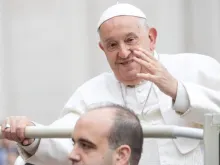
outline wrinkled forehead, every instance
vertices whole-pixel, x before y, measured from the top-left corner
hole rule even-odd
[[[111,29],[117,27],[135,27],[140,26],[140,20],[139,22],[140,18],[139,17],[129,16],[117,16],[115,17],[110,19],[106,21],[100,26],[99,30],[101,31],[107,29]]]
[[[120,36],[124,36],[130,33],[140,33],[141,29],[142,31],[144,27],[141,24],[141,22],[139,17],[127,16],[119,16],[112,18],[104,22],[100,27],[99,32],[100,36],[104,41],[106,38]]]

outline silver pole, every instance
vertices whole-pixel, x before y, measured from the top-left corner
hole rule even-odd
[[[25,129],[25,137],[30,138],[71,138],[71,134],[73,130],[73,128],[57,128],[45,126],[27,126]],[[1,126],[0,129],[0,139],[3,139],[1,130]]]
[[[175,138],[180,137],[196,139],[203,139],[203,130],[201,129],[185,127],[175,126],[170,126],[158,125],[154,126],[142,125],[143,130],[145,139],[146,138]]]
[[[204,135],[204,148],[205,146],[204,157],[205,165],[219,165],[219,141],[220,123],[220,115],[214,114],[209,114],[205,115]]]
[[[144,125],[142,124],[144,135],[145,138],[172,138],[183,137],[197,139],[203,139],[203,130],[201,129],[191,128],[175,126],[168,126],[160,125],[154,126]],[[28,126],[25,130],[25,137],[30,138],[71,138],[71,133],[72,135],[73,128],[57,128],[45,126],[39,126],[41,127],[33,126]],[[1,128],[0,129],[0,139],[4,138],[2,137]]]

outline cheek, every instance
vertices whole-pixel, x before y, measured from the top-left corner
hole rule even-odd
[[[110,150],[109,150],[106,152],[105,153],[102,158],[102,162],[106,165],[109,164],[110,165],[111,164],[115,164],[113,163],[114,161],[113,152]]]
[[[111,165],[112,159],[113,158],[108,155],[105,155],[105,154],[96,152],[97,153],[93,153],[89,155],[84,155],[84,157],[82,159],[83,164],[95,165],[99,164],[97,165],[106,165],[110,163]]]
[[[110,65],[115,65],[115,63],[117,60],[117,53],[111,52],[113,53],[110,53],[106,54],[107,59]]]
[[[141,47],[146,48],[144,49],[150,48],[150,43],[151,45],[150,41],[150,40],[151,39],[147,38],[148,39],[142,38],[140,44]]]

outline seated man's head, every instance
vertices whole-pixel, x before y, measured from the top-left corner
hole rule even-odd
[[[118,105],[110,104],[104,104],[106,105],[101,105],[90,108],[88,110],[85,114],[80,117],[76,124],[73,132],[72,137],[74,144],[74,148],[69,157],[72,163],[78,165],[137,165],[140,159],[142,151],[143,139],[143,133],[141,125],[139,120],[133,112],[126,108],[122,107]]]
[[[157,33],[156,29],[149,26],[147,22],[146,17],[142,11],[134,6],[127,4],[118,4],[113,6],[112,6],[103,12],[103,13],[98,24],[98,30],[100,38],[99,46],[104,52],[110,65],[110,66],[118,80],[127,85],[135,85],[141,81],[136,75],[141,72],[142,73],[149,72],[139,64],[133,60],[134,50],[138,48],[142,48],[152,53],[155,49]]]

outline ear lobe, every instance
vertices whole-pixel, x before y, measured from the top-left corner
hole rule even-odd
[[[118,149],[117,147],[116,154],[116,163],[117,165],[128,164],[130,160],[131,154],[131,150],[129,146],[127,145],[124,145],[120,146]]]

